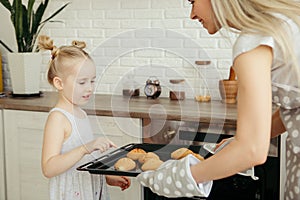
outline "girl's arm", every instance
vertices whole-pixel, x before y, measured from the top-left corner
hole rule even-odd
[[[56,176],[66,171],[72,167],[85,155],[97,150],[103,152],[112,147],[116,147],[116,145],[109,140],[103,137],[99,137],[87,143],[73,149],[68,152],[61,154],[62,145],[65,140],[70,134],[72,130],[71,124],[63,114],[59,112],[52,112],[49,116],[46,123],[44,131],[44,137],[42,155],[42,170],[44,175],[49,178]]]
[[[64,115],[58,112],[52,112],[49,116],[46,123],[44,131],[44,136],[42,154],[42,170],[45,177],[50,178],[58,175],[66,171],[76,164],[87,152],[83,145],[78,147],[64,154],[61,154],[62,145],[65,139],[65,136],[71,134],[71,125]]]
[[[191,166],[191,170],[193,177],[197,183],[218,179],[230,176],[253,166],[264,163],[267,157],[269,147],[271,127],[272,106],[271,91],[271,76],[272,48],[265,46],[260,46],[250,51],[242,54],[235,59],[234,64],[234,69],[238,78],[238,103],[237,129],[234,142],[233,141],[218,153],[204,161],[195,165]]]

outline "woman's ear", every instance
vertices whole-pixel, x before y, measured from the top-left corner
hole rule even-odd
[[[58,77],[54,77],[53,79],[53,83],[54,87],[58,90],[62,90],[63,89],[63,85],[62,80]]]

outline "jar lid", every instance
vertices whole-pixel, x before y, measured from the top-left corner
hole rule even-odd
[[[184,79],[170,79],[169,81],[171,82],[169,83],[176,84],[182,83],[186,80]]]
[[[195,61],[195,64],[198,65],[210,65],[211,63],[211,61],[207,60],[198,60],[200,61]]]

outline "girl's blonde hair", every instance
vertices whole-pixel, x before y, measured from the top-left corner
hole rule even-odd
[[[86,43],[81,41],[73,41],[71,46],[62,46],[58,48],[53,44],[53,40],[49,37],[44,35],[40,35],[42,36],[39,36],[38,45],[39,49],[44,50],[50,50],[51,52],[51,61],[50,61],[48,70],[47,75],[48,82],[52,85],[53,85],[53,79],[58,76],[62,74],[66,69],[70,70],[69,67],[71,67],[75,65],[79,58],[80,59],[88,59],[92,60],[88,53],[82,49],[86,48]]]
[[[277,43],[281,48],[284,58],[288,61],[292,60],[299,74],[299,65],[294,52],[295,47],[293,43],[292,38],[288,37],[288,30],[289,26],[285,25],[285,20],[273,14],[280,14],[290,19],[300,27],[300,0],[210,0],[216,17],[216,25],[227,29],[233,31],[230,27],[234,27],[242,33],[249,34],[259,34],[263,36],[272,36]]]

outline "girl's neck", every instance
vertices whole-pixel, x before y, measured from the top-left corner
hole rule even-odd
[[[63,96],[62,94],[59,94],[59,97],[57,102],[55,106],[56,107],[63,109],[70,113],[79,118],[81,118],[85,117],[85,116],[82,111],[82,110],[78,105],[74,104]]]

